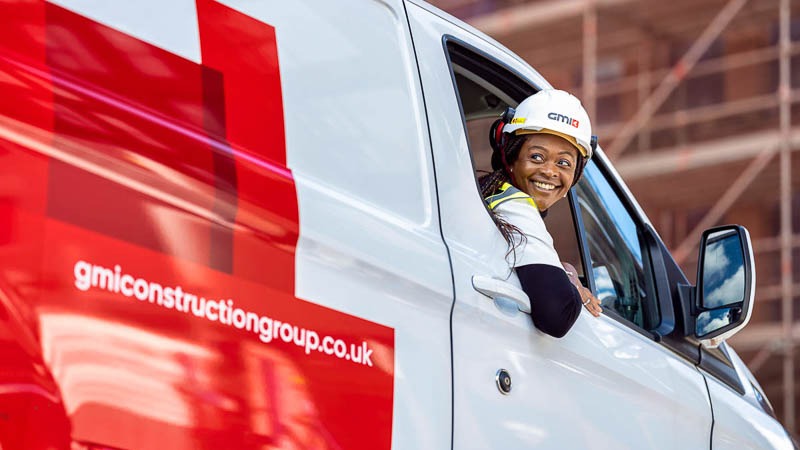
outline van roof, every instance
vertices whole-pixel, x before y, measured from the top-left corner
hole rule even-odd
[[[446,21],[455,25],[496,47],[535,73],[538,77],[537,83],[543,88],[548,87],[552,87],[543,76],[526,61],[517,55],[502,44],[473,26],[461,20],[423,0],[405,0],[406,2],[411,3],[428,11]]]

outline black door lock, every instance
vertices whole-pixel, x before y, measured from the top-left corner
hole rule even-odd
[[[512,388],[512,382],[510,374],[504,369],[499,369],[496,375],[496,382],[497,386],[501,393],[505,395],[509,394]]]

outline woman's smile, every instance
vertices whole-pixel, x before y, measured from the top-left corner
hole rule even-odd
[[[533,181],[533,184],[539,189],[548,192],[553,190],[556,189],[556,186],[550,183],[543,182],[539,181]]]
[[[528,136],[511,168],[512,181],[514,185],[532,197],[540,211],[544,211],[566,195],[574,179],[578,155],[577,149],[569,142],[561,137],[549,134],[537,133]]]

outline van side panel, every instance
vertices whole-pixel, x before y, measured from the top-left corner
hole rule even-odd
[[[775,417],[770,405],[761,395],[758,383],[735,350],[726,343],[724,351],[729,358],[741,380],[744,393],[738,392],[723,383],[716,377],[703,370],[709,389],[709,397],[713,406],[714,421],[712,433],[711,448],[715,450],[728,450],[749,448],[795,449],[790,437],[784,427]]]
[[[281,75],[275,27],[211,0],[196,0],[197,34],[180,40],[196,40],[201,59],[167,50],[152,34],[144,33],[124,16],[87,18],[64,0],[57,5],[40,1],[15,1],[4,4],[0,32],[0,296],[0,445],[3,450],[92,446],[126,449],[169,448],[388,448],[391,442],[394,375],[394,329],[295,297],[295,250],[300,228],[295,179],[286,164]],[[156,0],[137,2],[143,17],[164,13]],[[147,26],[169,27],[169,18]]]
[[[717,450],[752,449],[784,449],[789,450],[794,448],[782,425],[775,419],[764,413],[762,409],[748,401],[740,394],[731,389],[709,374],[704,373],[708,382],[710,396],[714,410],[714,421],[711,444],[711,448]]]
[[[334,2],[295,0],[289,8],[276,1],[224,0],[225,4],[276,27],[286,122],[287,159],[297,185],[301,232],[297,247],[296,297],[394,328],[395,347],[379,353],[392,359],[395,377],[392,422],[392,449],[445,449],[451,446],[451,401],[450,314],[453,298],[450,264],[440,231],[427,119],[405,7],[401,0],[338,0]]]

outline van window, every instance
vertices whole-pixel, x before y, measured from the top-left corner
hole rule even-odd
[[[608,180],[600,170],[594,161],[590,161],[585,170],[583,177],[576,187],[581,215],[583,220],[591,263],[591,270],[595,283],[596,296],[601,300],[604,309],[615,311],[622,318],[648,330],[657,327],[660,321],[660,315],[652,288],[649,257],[641,235],[641,230]]]
[[[534,93],[535,89],[497,63],[452,42],[448,42],[447,48],[457,96],[459,99],[474,169],[477,190],[479,177],[492,171],[490,162],[492,150],[489,144],[489,131],[492,123],[500,117],[507,107],[515,107],[521,100]],[[576,268],[579,278],[584,279],[584,271],[572,212],[569,202],[562,200],[549,209],[545,222],[551,233],[554,240],[554,246],[561,259],[570,263]]]

